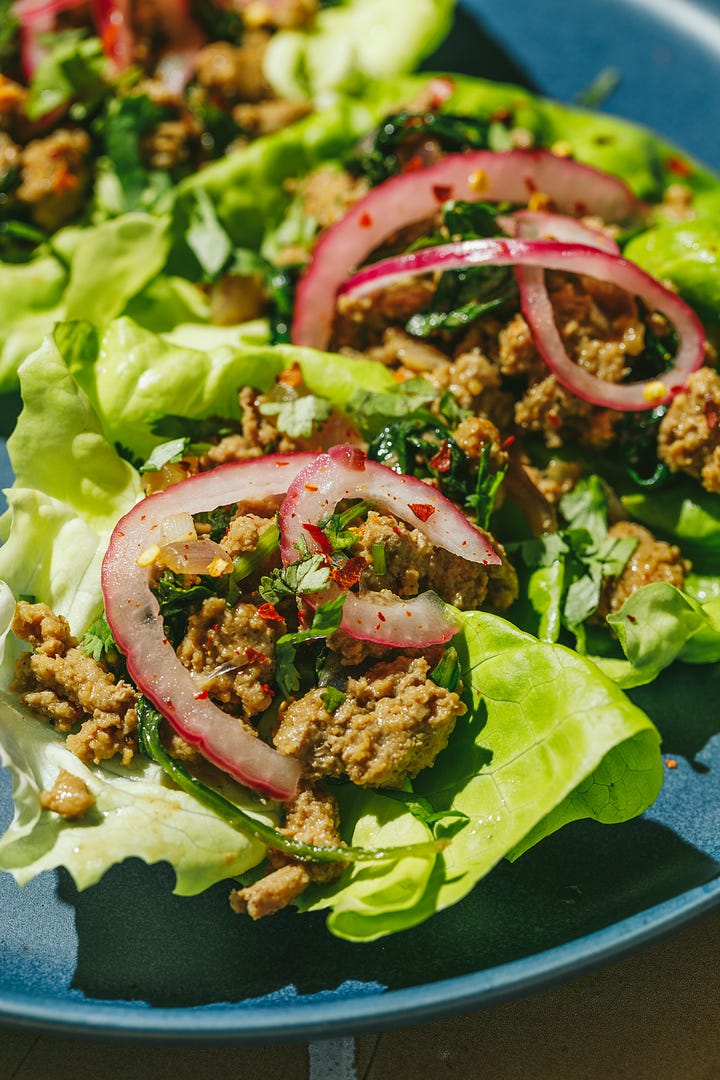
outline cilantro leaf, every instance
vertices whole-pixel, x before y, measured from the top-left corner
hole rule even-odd
[[[295,662],[298,645],[306,642],[329,636],[338,629],[342,620],[342,613],[346,595],[342,593],[335,598],[317,607],[310,628],[283,635],[277,640],[275,653],[276,667],[275,677],[279,688],[284,697],[290,697],[300,689],[300,675]]]
[[[97,662],[101,662],[113,654],[118,652],[117,646],[104,612],[91,624],[84,634],[79,643],[81,651],[86,655],[91,657]]]
[[[260,403],[259,410],[262,415],[276,417],[276,425],[279,431],[293,438],[308,438],[312,435],[314,427],[322,425],[328,418],[332,410],[330,402],[314,395],[306,395],[285,401],[272,401]]]
[[[195,256],[206,278],[211,281],[216,279],[225,269],[232,254],[232,242],[227,232],[219,220],[212,202],[206,191],[197,189],[195,196],[185,237],[188,245]]]
[[[289,597],[310,594],[327,589],[330,583],[330,568],[327,564],[323,555],[318,553],[306,556],[287,566],[273,569],[270,574],[262,577],[259,586],[259,591],[264,600],[274,605]]]

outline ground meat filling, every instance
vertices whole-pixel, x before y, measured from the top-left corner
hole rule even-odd
[[[598,614],[602,617],[618,610],[635,591],[645,585],[655,582],[666,582],[682,590],[690,565],[682,556],[679,548],[664,541],[658,541],[644,526],[628,521],[619,521],[609,527],[608,534],[610,538],[637,538],[637,544],[623,571],[618,577],[608,578],[604,583]]]
[[[271,870],[262,878],[250,885],[232,892],[229,903],[235,912],[249,915],[255,920],[276,912],[291,903],[314,881],[326,883],[335,879],[342,872],[343,864],[335,862],[319,863],[304,863],[290,859],[285,853],[270,850],[267,855]],[[296,797],[287,806],[285,824],[281,832],[295,839],[321,846],[338,846],[342,844],[339,829],[339,814],[335,796],[319,788],[303,784]]]
[[[283,624],[262,619],[253,603],[239,603],[230,608],[222,597],[212,597],[205,600],[197,613],[190,616],[188,628],[177,650],[179,659],[194,674],[199,693],[206,694],[229,711],[242,718],[252,718],[264,712],[272,703],[273,695],[271,688],[274,672],[275,641],[286,628]]]
[[[486,566],[468,561],[443,549],[435,547],[421,531],[409,527],[403,522],[371,510],[362,524],[352,528],[358,539],[351,551],[352,555],[362,557],[366,564],[361,586],[371,591],[388,590],[395,595],[410,597],[427,590],[433,590],[444,600],[463,610],[474,610],[484,606],[489,598],[492,607],[504,611],[518,595],[517,575],[500,545],[493,541],[503,560],[500,566]],[[374,570],[373,548],[380,544],[384,552],[385,572],[379,574]]]
[[[129,765],[135,752],[137,719],[135,708],[138,694],[130,684],[116,677],[78,647],[65,619],[54,615],[45,604],[31,604],[20,600],[17,605],[12,630],[18,638],[34,646],[34,651],[21,654],[11,689],[18,693],[22,705],[47,717],[58,731],[68,734],[67,747],[82,760],[96,764],[118,755],[124,765]]]
[[[700,480],[709,492],[720,493],[720,374],[708,367],[702,367],[691,375],[684,390],[674,397],[659,426],[658,451],[660,460],[673,472],[682,471]]]
[[[358,786],[397,787],[431,765],[446,745],[458,717],[464,715],[466,708],[456,693],[440,687],[430,679],[428,661],[421,657],[411,659],[401,656],[392,661],[375,664],[364,674],[346,679],[344,700],[332,714],[324,707],[322,688],[315,688],[301,698],[281,707],[279,724],[274,739],[277,749],[302,761],[304,775],[311,780],[329,776],[346,776]]]
[[[88,789],[83,779],[64,769],[60,769],[52,788],[40,793],[40,805],[43,810],[48,810],[68,820],[77,820],[85,816],[95,804],[95,798]]]

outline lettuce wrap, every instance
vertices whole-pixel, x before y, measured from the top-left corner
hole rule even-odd
[[[185,267],[178,278],[168,266],[169,255],[187,226],[174,220],[175,193],[162,169],[143,169],[136,143],[148,125],[140,104],[126,117],[114,96],[114,85],[98,38],[73,30],[62,32],[34,74],[28,90],[28,122],[39,122],[38,135],[46,137],[52,117],[73,103],[72,123],[85,124],[106,151],[98,160],[84,207],[59,231],[14,220],[15,213],[5,193],[0,211],[0,241],[5,245],[0,252],[0,278],[3,299],[0,303],[0,393],[17,388],[17,367],[58,320],[87,316],[103,326],[129,308],[151,328],[165,330],[180,322],[210,320],[207,302],[201,291],[186,284],[199,279]],[[420,3],[395,3],[390,10],[375,0],[347,0],[320,11],[310,27],[281,30],[274,34],[264,60],[264,77],[275,94],[286,100],[307,102],[310,109],[326,106],[348,93],[363,94],[369,80],[389,78],[411,70],[443,40],[450,26],[454,5],[452,0],[424,0]],[[245,182],[244,147],[218,161],[241,184]],[[255,160],[264,160],[263,145],[269,142],[267,163],[272,163],[274,136],[260,136],[247,170],[262,182]],[[8,13],[5,75],[15,75],[11,60],[13,34],[21,37],[13,13]],[[323,142],[312,115],[294,145]],[[0,180],[10,194],[17,185],[17,169],[10,161]],[[126,71],[117,81],[124,90],[141,76]],[[218,15],[220,41],[231,40]],[[361,131],[371,114],[366,113],[356,126]],[[242,241],[249,244],[257,238],[254,231]],[[227,140],[214,137],[219,146]]]
[[[212,318],[206,290],[247,249],[272,255],[278,244],[313,236],[313,222],[292,219],[292,196],[284,184],[323,163],[341,162],[386,114],[411,101],[428,86],[432,76],[390,76],[411,65],[436,40],[448,17],[447,5],[434,4],[418,19],[414,5],[393,6],[393,17],[422,27],[422,41],[406,34],[393,35],[394,51],[399,40],[415,44],[410,57],[393,52],[398,64],[392,72],[376,50],[377,62],[383,64],[383,81],[349,80],[340,99],[276,134],[264,136],[182,180],[149,213],[141,209],[95,225],[63,229],[26,264],[0,263],[3,294],[0,336],[0,392],[17,386],[17,366],[57,321],[91,317],[101,328],[124,312],[148,329],[163,333],[180,324],[206,325]],[[538,97],[521,88],[453,74],[453,91],[440,108],[448,113],[467,114],[488,123],[490,145],[498,149],[507,144],[507,129],[494,118],[508,114],[539,148],[561,144],[579,160],[622,177],[642,199],[658,204],[668,184],[679,180],[695,194],[693,220],[673,223],[659,206],[652,222],[627,244],[626,255],[659,278],[669,281],[701,314],[715,333],[720,295],[717,212],[718,178],[646,128],[622,119],[567,106]],[[346,30],[341,17],[351,21],[373,15],[373,2],[325,12],[334,36]],[[296,37],[290,51],[299,72],[315,71],[315,59],[308,63]],[[323,36],[306,43],[326,55]],[[254,327],[270,341],[270,328]],[[317,60],[318,73],[333,69]]]
[[[110,324],[102,337],[87,323],[61,324],[20,367],[24,407],[8,446],[16,478],[9,492],[0,555],[3,690],[0,705],[1,759],[13,776],[16,814],[0,843],[0,866],[22,884],[43,870],[65,865],[80,889],[95,883],[109,867],[129,856],[174,867],[177,893],[193,895],[214,882],[243,875],[262,861],[265,849],[177,789],[153,762],[137,756],[132,767],[83,765],[42,721],[19,708],[9,688],[19,644],[8,631],[16,597],[32,596],[64,615],[79,636],[103,610],[98,567],[116,520],[141,496],[141,477],[128,459],[145,459],[159,443],[152,420],[181,406],[185,418],[236,417],[238,386],[268,387],[283,368],[299,363],[307,389],[346,410],[360,387],[382,394],[392,389],[392,376],[380,365],[307,350],[245,342],[200,348],[199,333],[185,346],[123,318]],[[376,864],[351,864],[333,885],[312,885],[298,902],[302,910],[327,910],[329,931],[350,941],[367,941],[413,926],[463,897],[503,858],[515,858],[567,822],[586,817],[611,825],[642,813],[656,798],[663,777],[658,734],[650,719],[619,687],[649,681],[676,658],[701,663],[720,657],[720,619],[712,602],[705,606],[676,590],[650,586],[631,597],[631,617],[616,620],[635,632],[619,636],[627,655],[607,662],[606,668],[564,646],[539,639],[503,617],[482,612],[459,613],[462,629],[456,640],[467,711],[435,765],[418,776],[411,801],[392,792],[337,785],[346,842],[373,848],[442,841],[435,849]],[[39,809],[38,797],[62,767],[83,779],[96,801],[91,813],[76,823]],[[222,781],[222,794],[261,820],[273,823],[278,809],[229,780]]]

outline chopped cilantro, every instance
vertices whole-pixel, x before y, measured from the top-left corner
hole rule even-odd
[[[104,612],[91,624],[84,634],[79,643],[81,651],[86,655],[91,657],[97,662],[101,662],[119,651]]]
[[[109,83],[106,79],[107,59],[99,38],[86,36],[85,31],[72,29],[45,35],[47,49],[32,78],[27,106],[27,114],[33,121],[73,102],[73,119],[81,119],[98,106],[109,90]]]
[[[218,217],[209,195],[202,188],[194,191],[194,199],[190,213],[189,223],[185,234],[186,242],[198,261],[206,280],[213,281],[225,271],[232,255],[232,241]]]
[[[311,594],[327,589],[330,583],[330,569],[322,554],[308,554],[290,565],[273,569],[270,574],[262,577],[259,586],[259,592],[265,601],[274,605],[289,597]]]
[[[330,686],[325,689],[321,695],[321,700],[324,708],[331,716],[341,706],[346,699],[346,694],[334,687]]]
[[[293,438],[309,438],[316,426],[321,426],[328,418],[332,410],[330,402],[323,398],[312,395],[306,395],[284,401],[271,401],[260,403],[259,410],[262,415],[276,417],[276,425],[279,431]]]
[[[465,505],[474,511],[477,523],[484,529],[488,529],[490,518],[494,508],[496,495],[502,483],[506,470],[506,466],[493,473],[489,470],[489,459],[492,447],[489,441],[483,446],[480,456],[475,491],[467,497]]]
[[[361,500],[340,513],[330,515],[320,521],[319,526],[325,534],[334,552],[343,551],[353,546],[357,541],[357,535],[347,528],[355,520],[366,513],[370,506],[365,500]]]
[[[179,643],[185,632],[192,607],[196,604],[214,595],[213,590],[202,584],[196,584],[189,587],[184,586],[182,577],[169,571],[163,571],[154,589],[159,605],[168,639],[175,644]]]
[[[342,613],[346,594],[342,593],[335,598],[317,607],[310,628],[283,635],[276,641],[276,680],[279,688],[284,697],[288,697],[299,691],[301,683],[300,676],[296,663],[297,646],[306,642],[328,637],[338,629],[342,620]]]

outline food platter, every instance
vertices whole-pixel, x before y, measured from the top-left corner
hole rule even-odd
[[[0,875],[0,1018],[37,1028],[114,1037],[232,1041],[322,1037],[424,1020],[489,1004],[576,974],[669,932],[720,903],[717,769],[720,765],[720,736],[713,715],[684,715],[684,680],[703,678],[712,700],[717,671],[679,668],[666,675],[663,715],[654,717],[663,734],[667,777],[658,803],[639,820],[605,829],[584,821],[569,826],[513,864],[503,863],[464,901],[419,928],[373,944],[355,945],[329,937],[322,916],[285,912],[261,925],[240,921],[229,909],[224,885],[191,899],[172,896],[172,871],[131,861],[113,869],[97,886],[79,893],[66,873],[45,874],[19,891],[10,875]],[[620,80],[606,107],[650,125],[720,169],[720,149],[706,146],[706,133],[714,127],[712,87],[720,74],[720,3],[589,2],[570,8],[559,0],[534,5],[516,0],[501,6],[480,0],[463,5],[455,33],[435,58],[433,65],[518,81],[571,102],[602,69],[614,68]],[[9,777],[0,776],[0,829],[11,817]]]

